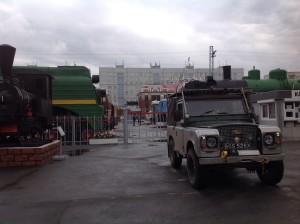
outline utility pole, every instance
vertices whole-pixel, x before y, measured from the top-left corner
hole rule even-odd
[[[124,99],[123,112],[123,126],[124,142],[126,144],[128,144],[128,120],[127,105],[126,101]]]
[[[214,52],[213,46],[210,46],[209,49],[209,76],[213,76],[214,72],[214,57],[217,55],[215,55],[216,53],[216,49]]]

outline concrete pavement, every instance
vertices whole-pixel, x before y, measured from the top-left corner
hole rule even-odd
[[[300,152],[300,142],[294,142],[284,143],[286,156],[286,171],[283,181],[276,187],[263,187],[255,174],[249,174],[244,170],[235,171],[231,173],[214,174],[214,178],[206,189],[202,191],[197,191],[191,188],[186,178],[185,163],[179,171],[171,170],[167,156],[167,142],[162,142],[91,146],[89,151],[79,156],[74,156],[64,161],[53,161],[43,167],[27,168],[6,168],[0,169],[0,223],[161,223],[283,223],[300,223],[300,166],[299,162]]]

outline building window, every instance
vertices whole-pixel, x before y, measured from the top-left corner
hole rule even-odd
[[[158,102],[160,99],[160,95],[151,95],[151,101],[157,100]]]
[[[274,119],[276,118],[275,103],[269,103],[267,104],[263,104],[261,105],[262,111],[262,118],[270,119]]]
[[[285,103],[285,109],[294,109],[294,103],[292,102],[287,102],[289,103]]]
[[[275,103],[271,103],[267,105],[269,105],[269,118],[276,118],[275,113]]]
[[[291,120],[295,120],[296,118],[298,119],[299,115],[298,117],[299,104],[296,102],[286,102],[285,105],[285,119]]]
[[[269,105],[265,104],[263,105],[262,106],[262,117],[264,118],[268,118],[268,106]]]
[[[188,78],[190,79],[194,78],[194,74],[192,73],[188,73]]]
[[[160,82],[160,74],[158,73],[154,73],[151,75],[153,75],[152,79],[153,77],[153,84],[159,84]]]

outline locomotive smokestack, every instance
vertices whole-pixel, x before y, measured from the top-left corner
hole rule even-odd
[[[6,44],[2,44],[1,46],[0,44],[0,75],[2,75],[4,82],[9,82],[9,81],[11,78],[12,74],[12,70],[14,58],[15,56],[16,48]]]
[[[225,65],[227,66],[223,66],[223,70],[224,80],[231,80],[231,66],[229,65]]]

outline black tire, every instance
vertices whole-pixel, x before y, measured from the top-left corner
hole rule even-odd
[[[197,157],[193,149],[189,149],[188,151],[187,158],[187,169],[188,177],[189,181],[193,188],[198,189],[203,188],[205,185],[205,174],[204,167],[200,165]]]
[[[172,138],[169,142],[168,147],[168,155],[170,159],[171,165],[173,168],[178,169],[181,167],[182,161],[182,157],[177,155],[176,151],[174,149],[174,142]]]
[[[283,177],[284,171],[284,165],[283,161],[275,161],[273,162],[269,162],[269,163],[264,165],[264,173],[263,171],[263,167],[261,164],[257,169],[257,174],[263,185],[275,185],[281,181]]]

